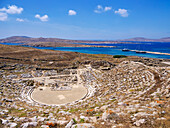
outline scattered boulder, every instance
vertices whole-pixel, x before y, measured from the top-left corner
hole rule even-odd
[[[9,126],[11,128],[16,128],[17,124],[18,123],[8,123],[7,126]]]
[[[3,125],[7,124],[9,121],[7,120],[1,119]]]
[[[106,110],[102,115],[102,120],[106,120],[104,121],[109,120],[119,120],[119,116],[114,112],[111,110]]]
[[[139,126],[137,127],[142,126],[140,125],[145,123],[145,119],[139,119],[141,120],[136,120],[138,121],[134,122],[134,125]]]
[[[36,122],[28,122],[24,123],[20,126],[23,128],[32,127],[36,127],[38,123]]]
[[[67,121],[61,120],[57,120],[56,124],[57,122],[57,125],[63,126],[61,125],[65,125],[69,122]]]
[[[71,128],[72,126],[75,122],[72,118],[69,123],[64,127],[67,128]]]
[[[49,126],[47,125],[41,125],[41,128],[49,128]]]

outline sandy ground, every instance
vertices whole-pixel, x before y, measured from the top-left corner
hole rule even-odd
[[[71,91],[51,91],[50,87],[40,87],[36,89],[32,92],[31,96],[33,100],[40,103],[45,104],[51,105],[54,104],[56,105],[69,103],[80,99],[84,97],[87,93],[87,89],[81,85],[76,85],[74,86],[73,86]],[[44,88],[43,89],[41,92],[40,88]]]
[[[147,51],[143,51],[143,52],[154,54],[166,55],[170,55],[170,53],[166,53],[156,52]],[[135,51],[133,52],[138,51],[139,51],[141,50],[129,50],[131,51]],[[142,52],[142,51],[141,51],[141,52]]]

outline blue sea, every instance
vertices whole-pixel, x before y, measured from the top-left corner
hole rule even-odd
[[[170,42],[163,43],[161,42],[134,42],[130,44],[127,44],[122,42],[122,44],[87,44],[90,45],[98,45],[105,46],[103,45],[112,46],[117,46],[114,48],[106,48],[88,47],[54,47],[35,47],[33,48],[42,49],[57,50],[64,51],[68,51],[84,53],[93,54],[100,54],[117,55],[122,55],[133,56],[137,56],[151,58],[155,58],[170,59],[170,55],[162,55],[146,53],[139,53],[141,54],[134,52],[130,51],[126,52],[124,52],[121,50],[125,48],[128,49],[133,50],[150,51],[155,52],[170,53]],[[11,45],[19,45],[21,44],[11,43],[4,43],[2,44]]]

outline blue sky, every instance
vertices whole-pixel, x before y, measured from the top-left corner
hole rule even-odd
[[[84,39],[107,40],[122,39],[136,37],[157,38],[166,37],[170,36],[170,0],[0,0],[0,38],[12,36],[19,36],[42,37],[50,37],[70,39]]]

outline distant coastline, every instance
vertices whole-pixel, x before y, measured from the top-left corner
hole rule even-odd
[[[81,45],[79,46],[75,46],[78,47],[89,47],[102,48],[115,48],[117,46],[108,46],[96,45]]]
[[[136,56],[152,58],[157,58],[170,59],[170,43],[168,42],[163,43],[161,42],[147,42],[147,39],[143,42],[137,41],[131,41],[133,42],[127,41],[128,42],[120,41],[113,41],[105,40],[107,41],[102,41],[96,40],[98,41],[83,40],[85,41],[77,40],[71,40],[55,38],[36,38],[22,37],[18,37],[14,36],[16,37],[11,37],[3,39],[0,39],[0,43],[2,44],[11,45],[16,45],[28,47],[33,47],[39,49],[59,50],[60,51],[68,51],[84,53],[93,54],[100,54],[117,55]],[[132,51],[127,52],[123,52],[122,49],[129,49]],[[167,41],[170,38],[166,38]],[[100,48],[102,49],[97,49]]]

